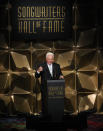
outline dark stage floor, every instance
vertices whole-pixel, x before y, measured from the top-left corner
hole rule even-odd
[[[45,119],[43,118],[31,116],[23,117],[20,116],[16,117],[18,116],[1,117],[0,120],[0,131],[4,131],[2,130],[9,131],[15,131],[19,130],[24,131],[40,131],[42,130],[47,131],[45,130],[52,131],[56,130],[58,131],[60,130],[65,131],[63,130],[70,131],[83,131],[81,130],[86,131],[103,131],[103,115],[97,114],[92,114],[87,117],[87,116],[84,115],[86,114],[81,114],[78,116],[66,116],[64,120],[64,124],[62,121],[61,123],[55,122],[50,122],[49,119],[45,118]]]

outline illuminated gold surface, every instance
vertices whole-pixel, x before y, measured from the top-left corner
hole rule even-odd
[[[97,97],[97,111],[99,112],[103,112],[103,70],[101,71],[99,71],[99,76],[97,77],[99,77],[98,81],[99,85],[99,89]]]
[[[20,93],[20,95],[22,93],[23,94],[27,93],[25,94],[29,94],[26,92],[30,91],[29,92],[32,90],[31,87],[31,76],[27,73],[15,73],[17,74],[12,74],[11,81],[12,81],[11,84],[11,88],[14,94],[15,92],[16,94],[16,91]],[[21,93],[20,92],[21,89]]]
[[[55,61],[59,64],[60,64],[61,69],[64,70],[70,70],[71,68],[71,71],[74,67],[74,57],[75,55],[73,50],[71,51],[64,50],[62,51],[56,51],[55,56]]]
[[[69,94],[68,98],[65,98],[64,105],[64,111],[70,113],[76,113],[77,108],[76,95],[74,94]]]
[[[31,107],[30,109],[29,98],[30,100],[29,96],[23,95],[14,95],[14,100],[13,104],[14,102],[14,107],[17,112],[18,112],[28,113],[26,112],[31,113]]]
[[[77,72],[77,86],[76,86],[78,91],[86,91],[84,92],[88,91],[86,92],[90,91],[88,92],[93,91],[97,91],[98,87],[97,84],[98,86],[97,76],[96,72],[91,72],[93,71],[89,72],[90,71],[86,72]]]
[[[20,69],[24,69],[22,68],[29,70],[30,70],[30,65],[26,55],[21,54],[16,52],[11,52],[11,55],[13,59],[13,62],[16,68]]]
[[[75,90],[75,72],[73,71],[62,71],[63,74],[65,79],[65,89],[68,89],[66,88],[71,89]]]
[[[9,77],[7,73],[0,73],[0,93],[5,93],[9,92]]]
[[[96,94],[80,94],[82,95],[78,95],[78,108],[79,112],[83,111],[87,111],[93,109],[95,107],[96,101]]]
[[[96,51],[88,50],[79,50],[81,51],[77,51],[76,55],[76,59],[77,69],[80,70],[88,70],[86,71],[96,70],[97,68],[97,52]]]
[[[103,87],[99,92],[97,98],[98,98],[97,101],[97,111],[99,112],[103,112]]]

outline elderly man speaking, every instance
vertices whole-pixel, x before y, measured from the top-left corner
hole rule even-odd
[[[60,66],[59,64],[55,63],[54,62],[54,54],[52,52],[48,52],[46,55],[46,62],[44,62],[44,63],[40,65],[35,74],[35,77],[38,78],[41,76],[41,87],[42,101],[42,113],[43,115],[47,115],[48,114],[47,105],[47,90],[46,86],[47,80],[53,80],[64,79],[64,77],[61,71]]]

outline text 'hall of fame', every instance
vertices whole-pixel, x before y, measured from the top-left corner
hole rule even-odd
[[[65,6],[18,6],[17,12],[18,20],[18,29],[19,33],[26,33],[31,34],[39,32],[51,32],[49,33],[56,32],[64,32],[64,27],[65,11]]]

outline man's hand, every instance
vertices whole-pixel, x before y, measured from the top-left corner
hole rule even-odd
[[[64,76],[62,75],[60,75],[59,79],[64,79]]]
[[[43,71],[43,67],[41,66],[40,66],[37,71],[38,72],[39,72]]]

